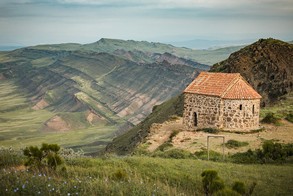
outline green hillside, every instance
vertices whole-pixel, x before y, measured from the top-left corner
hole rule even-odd
[[[1,127],[2,138],[0,143],[6,146],[12,145],[21,146],[34,143],[39,144],[45,140],[59,143],[64,146],[84,149],[88,153],[95,153],[107,144],[113,137],[122,133],[145,118],[151,111],[153,106],[159,104],[180,93],[191,80],[203,69],[207,70],[208,66],[194,61],[178,57],[165,52],[161,54],[139,51],[129,52],[112,50],[112,52],[105,52],[106,46],[101,46],[98,52],[86,45],[72,44],[62,44],[58,45],[45,45],[18,49],[13,51],[0,53],[0,83],[2,92],[10,92],[3,95],[0,105],[11,109],[3,109]],[[24,116],[39,116],[35,121],[29,121],[31,117],[18,123],[11,123],[19,113],[23,116],[23,107],[28,114]],[[9,97],[13,94],[22,97],[21,101],[14,97]],[[106,47],[115,48],[115,43],[111,44]],[[8,89],[16,89],[12,92],[6,91]],[[147,49],[149,43],[144,43]]]
[[[11,195],[15,194],[24,195],[35,195],[39,194],[48,195],[150,195],[204,195],[201,173],[206,170],[215,170],[226,185],[226,188],[231,188],[235,181],[239,181],[245,183],[245,193],[256,183],[252,195],[290,195],[292,192],[292,175],[293,169],[292,165],[247,165],[187,159],[168,159],[134,156],[130,157],[74,158],[69,156],[65,156],[65,166],[62,166],[55,171],[48,169],[40,169],[28,170],[22,165],[24,158],[11,150],[9,154],[7,150],[1,148],[0,155],[0,178],[1,182],[0,187],[0,195]]]

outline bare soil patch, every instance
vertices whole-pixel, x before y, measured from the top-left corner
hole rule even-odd
[[[182,122],[182,117],[177,120],[165,122],[161,124],[152,124],[149,135],[146,142],[148,145],[147,151],[148,150],[152,152],[158,148],[159,146],[168,141],[172,132],[176,130],[180,131],[172,140],[171,142],[174,147],[194,152],[203,150],[207,148],[207,136],[216,134],[207,133],[200,131],[188,131],[184,129]],[[264,130],[260,132],[254,133],[242,133],[244,134],[237,133],[225,132],[221,132],[215,135],[221,135],[225,136],[225,141],[231,140],[235,140],[243,142],[248,142],[248,145],[243,147],[228,149],[227,147],[225,150],[226,153],[233,154],[237,152],[244,152],[250,149],[254,149],[261,148],[263,141],[268,140],[273,140],[282,143],[293,143],[293,124],[287,121],[283,120],[281,126],[277,126],[266,124],[261,124],[261,126],[264,126]],[[210,138],[210,149],[218,152],[222,152],[222,138]]]
[[[40,110],[48,106],[49,104],[43,99],[40,100],[40,101],[36,103],[36,105],[31,108],[34,110]]]
[[[54,116],[46,122],[44,126],[45,126],[44,130],[59,131],[67,131],[71,129],[70,125],[64,120],[61,117],[57,115],[55,116]]]

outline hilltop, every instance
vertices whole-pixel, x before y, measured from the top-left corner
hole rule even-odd
[[[264,103],[269,103],[274,105],[274,108],[267,108],[263,109],[262,115],[270,111],[278,112],[282,115],[293,112],[292,104],[292,66],[291,66],[293,54],[292,45],[278,40],[268,39],[262,39],[234,53],[232,53],[228,59],[215,65],[211,69],[212,71],[227,72],[238,72],[249,82],[253,85],[264,98]],[[140,142],[145,142],[150,133],[151,127],[155,122],[161,124],[174,117],[174,115],[181,117],[183,110],[183,95],[171,99],[158,106],[154,107],[152,113],[142,122],[124,134],[115,138],[106,148],[106,152],[114,152],[120,154],[124,154],[131,153]],[[285,80],[280,79],[284,76],[286,75]]]
[[[279,100],[281,96],[284,96],[293,90],[293,68],[292,64],[293,60],[293,44],[270,38],[268,39],[262,39],[236,52],[232,53],[228,59],[214,65],[210,71],[217,72],[240,73],[262,96],[262,106],[273,104]]]

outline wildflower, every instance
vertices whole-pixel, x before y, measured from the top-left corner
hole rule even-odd
[[[70,196],[72,194],[69,193],[66,195]]]
[[[6,189],[6,193],[8,191],[7,187]]]
[[[41,174],[37,175],[40,177],[43,175]]]
[[[48,184],[48,188],[49,187],[52,185]]]
[[[78,195],[78,192],[76,192],[76,195]]]
[[[39,194],[42,192],[38,191],[38,195]]]
[[[25,188],[25,184],[23,184],[22,186],[23,190]]]
[[[78,187],[74,186],[75,189]]]

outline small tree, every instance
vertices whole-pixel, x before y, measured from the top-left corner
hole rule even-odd
[[[235,181],[232,186],[232,190],[237,192],[242,195],[244,195],[246,193],[245,184],[244,183],[239,181]]]
[[[223,181],[219,177],[217,173],[217,171],[213,170],[206,170],[200,175],[204,178],[202,179],[203,187],[206,196],[212,195],[215,192],[220,191],[218,190],[224,189],[225,186]]]
[[[214,170],[206,170],[200,175],[203,177],[202,181],[205,194],[207,196],[215,195],[216,196],[245,196],[243,195],[248,196],[252,195],[253,192],[256,185],[255,181],[251,186],[250,186],[248,191],[246,192],[245,184],[244,183],[239,181],[235,181],[232,186],[232,189],[228,187],[225,187],[225,185],[222,179],[220,179],[216,171]]]
[[[40,168],[44,166],[51,167],[49,168],[56,169],[57,166],[62,164],[63,161],[62,160],[59,154],[60,146],[56,144],[51,144],[43,143],[41,148],[39,148],[36,146],[34,146],[26,147],[23,151],[24,154],[28,159],[25,164],[27,166],[36,167]]]

